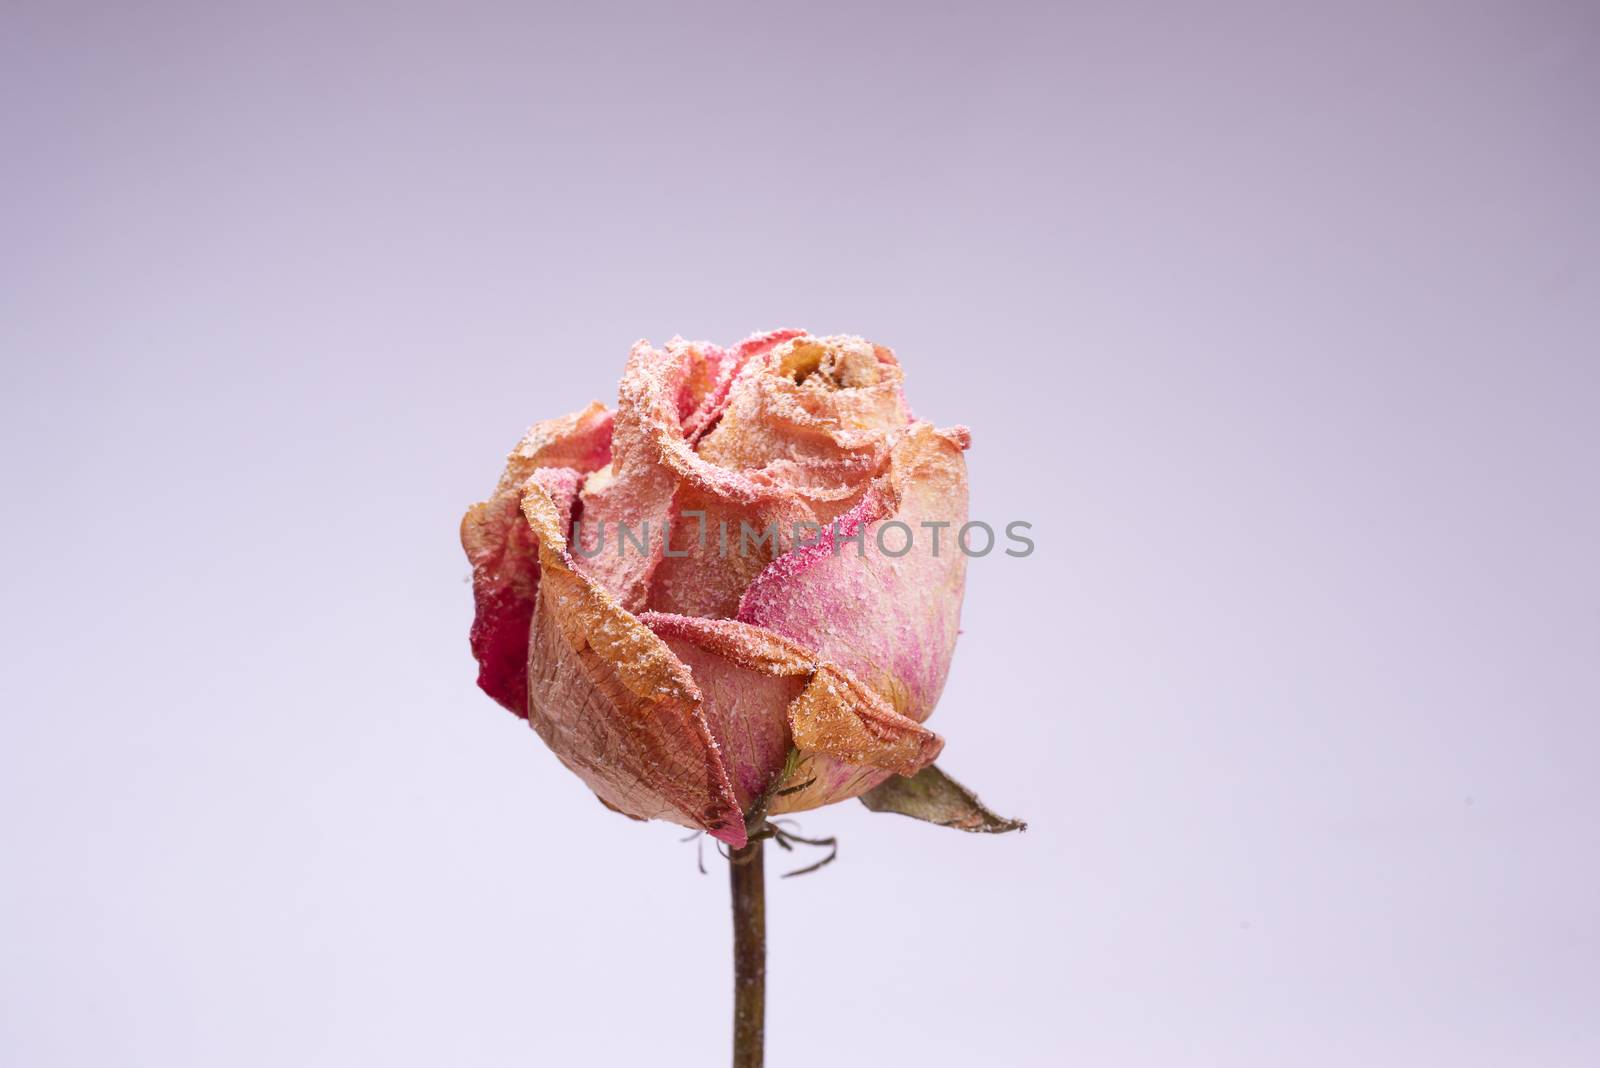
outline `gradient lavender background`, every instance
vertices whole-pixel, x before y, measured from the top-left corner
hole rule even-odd
[[[1600,589],[1596,479],[1600,19],[1591,4],[1432,5],[943,7],[653,6],[534,13],[526,6],[6,4],[0,42],[5,194],[0,201],[0,351],[5,352],[4,739],[0,744],[0,1061],[13,1066],[715,1064],[725,1061],[729,978],[723,872],[702,879],[677,831],[608,814],[523,727],[476,691],[465,638],[471,607],[455,525],[527,422],[612,396],[627,346],[639,336],[730,339],[777,324],[862,333],[898,349],[919,415],[973,426],[973,514],[1036,523],[1037,554],[974,562],[956,667],[934,724],[949,740],[943,765],[1034,826],[1025,837],[968,838],[844,805],[804,820],[844,841],[836,867],[772,889],[772,1065],[1589,1065],[1600,1063]]]

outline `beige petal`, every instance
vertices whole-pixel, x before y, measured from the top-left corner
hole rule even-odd
[[[538,542],[542,578],[528,664],[530,722],[549,746],[608,805],[630,816],[665,819],[704,830],[736,847],[746,842],[742,812],[702,708],[702,695],[689,670],[660,638],[618,603],[608,591],[574,569],[562,531],[559,505],[538,478],[529,479],[522,509]]]

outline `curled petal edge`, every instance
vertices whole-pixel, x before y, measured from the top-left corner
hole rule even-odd
[[[663,641],[605,590],[574,568],[563,527],[560,506],[538,477],[527,481],[520,506],[537,540],[542,579],[541,596],[549,603],[562,637],[576,650],[591,652],[617,679],[633,699],[632,705],[616,708],[617,715],[638,717],[645,730],[660,720],[662,732],[681,742],[685,735],[700,760],[703,780],[673,791],[644,783],[687,822],[738,849],[748,841],[742,815],[721,755],[702,709],[702,696],[690,672]],[[588,658],[579,657],[588,671]]]
[[[461,543],[472,565],[475,614],[468,641],[479,664],[478,686],[518,717],[527,717],[526,663],[530,628],[540,576],[534,539],[520,513],[522,486],[539,470],[568,469],[585,474],[609,462],[613,414],[597,402],[579,411],[533,425],[511,453],[492,497],[471,506],[461,520]]]
[[[619,419],[632,425],[630,431],[648,444],[655,461],[672,474],[700,492],[731,503],[748,506],[800,500],[832,501],[839,495],[782,477],[794,464],[773,466],[771,470],[741,471],[715,463],[696,453],[695,444],[706,429],[698,424],[686,432],[675,411],[672,397],[661,388],[673,377],[669,371],[655,369],[673,355],[656,349],[643,339],[632,348],[619,399]],[[786,330],[749,338],[735,350],[738,368],[784,341],[803,336],[803,332]],[[860,466],[873,466],[880,459],[863,457]],[[705,416],[703,422],[714,423],[714,416]]]

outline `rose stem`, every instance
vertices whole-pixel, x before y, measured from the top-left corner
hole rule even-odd
[[[734,958],[733,1068],[759,1068],[763,1065],[765,990],[765,906],[763,860],[763,841],[757,840],[732,852],[730,858],[730,884],[733,916]]]

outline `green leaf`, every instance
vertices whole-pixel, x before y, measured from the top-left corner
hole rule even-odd
[[[872,811],[897,813],[938,825],[975,833],[1002,833],[1027,828],[1024,821],[1000,817],[985,807],[974,793],[951,778],[934,765],[929,765],[912,777],[895,776],[859,797],[863,804]]]

